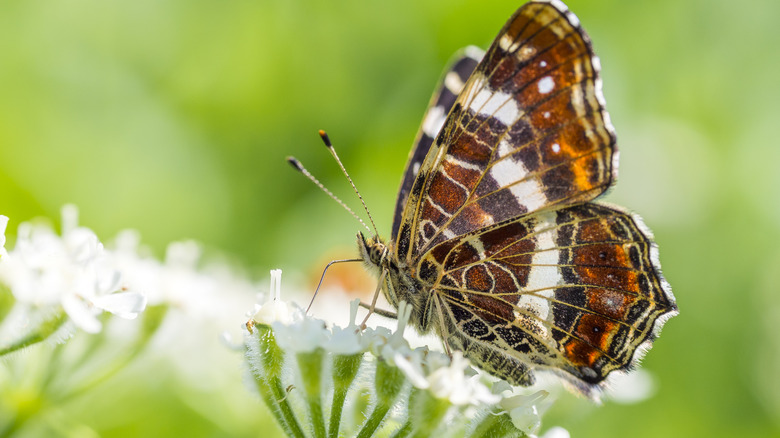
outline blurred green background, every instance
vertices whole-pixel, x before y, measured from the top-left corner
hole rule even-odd
[[[369,205],[380,229],[388,234],[397,187],[407,154],[433,87],[448,57],[467,44],[487,45],[521,1],[321,0],[134,0],[3,0],[0,4],[0,213],[11,217],[10,236],[19,222],[38,216],[57,218],[64,202],[80,206],[82,221],[106,241],[122,228],[136,228],[159,255],[169,241],[190,237],[231,255],[258,275],[279,267],[291,275],[320,270],[317,260],[336,247],[351,249],[358,224],[283,161],[293,153],[326,185],[353,206],[360,207],[316,134],[326,128]],[[544,419],[545,426],[562,425],[576,437],[738,436],[755,437],[780,436],[780,291],[777,274],[780,263],[780,154],[777,138],[780,121],[780,1],[570,0],[567,5],[581,18],[603,63],[604,90],[621,149],[620,181],[607,199],[639,212],[657,235],[664,271],[678,299],[682,315],[670,321],[643,365],[656,377],[656,396],[640,404],[595,406],[583,401],[562,399]],[[224,394],[200,400],[197,410],[169,394],[166,384],[136,387],[136,398],[164,400],[154,412],[130,402],[114,415],[135,419],[137,426],[94,426],[104,436],[165,435],[186,429],[193,437],[226,434],[264,435],[260,414],[234,414],[230,421],[247,421],[226,430],[207,415],[225,411]],[[239,367],[224,370],[241,377]]]

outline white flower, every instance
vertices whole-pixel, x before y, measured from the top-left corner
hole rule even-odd
[[[500,401],[500,406],[508,412],[515,427],[527,434],[532,436],[538,431],[541,426],[541,417],[537,405],[549,395],[548,391],[541,390],[529,395],[522,395],[507,396]]]
[[[542,438],[571,438],[569,433],[566,429],[556,426],[551,428],[546,432],[542,436]]]
[[[280,296],[281,292],[281,269],[271,270],[271,285],[268,299],[265,304],[256,306],[252,319],[255,322],[263,324],[270,325],[277,321],[283,324],[290,324],[293,320],[293,316],[287,303],[281,300]]]
[[[279,320],[275,321],[272,325],[279,347],[285,350],[295,353],[313,352],[319,347],[323,347],[330,337],[330,332],[326,327],[325,322],[305,315],[301,312],[296,312],[293,317],[293,321],[286,324]]]
[[[411,306],[401,301],[398,311],[398,329],[393,333],[380,327],[374,330],[366,329],[367,335],[372,337],[372,349],[377,355],[393,362],[406,376],[409,381],[417,388],[429,390],[435,397],[448,400],[455,405],[471,404],[475,405],[496,403],[502,398],[492,393],[479,379],[477,375],[466,375],[470,364],[459,351],[454,352],[451,361],[446,355],[423,348],[411,349],[403,336],[411,313]]]
[[[264,305],[257,305],[252,318],[254,322],[273,326],[276,341],[281,348],[296,353],[311,352],[327,343],[331,334],[324,321],[307,316],[301,309],[296,307],[291,310],[291,306],[281,299],[281,269],[271,270],[271,280],[269,297]]]
[[[447,399],[454,405],[462,405],[471,404],[475,405],[486,404],[494,404],[502,398],[495,395],[480,381],[478,375],[467,376],[466,371],[469,366],[468,360],[463,357],[462,352],[454,351],[450,366],[442,366],[434,370],[428,377],[430,391],[438,398]]]
[[[99,332],[103,326],[95,316],[104,310],[125,318],[133,319],[146,307],[146,298],[140,293],[120,290],[120,273],[109,266],[103,246],[91,230],[77,226],[78,213],[74,206],[65,206],[63,210],[63,230],[62,237],[56,235],[50,228],[40,225],[20,224],[15,248],[5,256],[0,264],[0,280],[10,288],[17,301],[37,307],[60,305],[78,328],[90,333]]]
[[[424,358],[423,349],[419,349],[413,350],[409,349],[403,354],[399,351],[394,352],[392,359],[393,363],[404,373],[411,384],[420,389],[428,389],[430,386],[423,366]]]
[[[411,306],[402,300],[398,307],[398,326],[395,332],[381,326],[374,329],[368,328],[364,331],[364,343],[369,346],[374,355],[390,360],[394,360],[398,356],[403,357],[411,355],[411,349],[404,337],[404,332],[409,320],[411,313]]]
[[[469,404],[476,405],[497,403],[502,398],[492,393],[479,379],[479,375],[468,375],[466,371],[469,367],[469,363],[459,351],[454,351],[451,361],[445,354],[417,349],[409,355],[403,356],[397,353],[394,360],[399,369],[403,371],[411,383],[417,388],[429,390],[435,397],[448,400],[454,405],[462,406]]]
[[[336,354],[345,355],[350,355],[359,353],[366,350],[362,338],[362,333],[355,321],[357,315],[360,299],[356,299],[350,302],[350,315],[349,324],[345,327],[334,326],[332,329],[332,335],[324,345],[325,349]]]

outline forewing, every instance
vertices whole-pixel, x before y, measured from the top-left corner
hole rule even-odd
[[[615,138],[604,106],[599,75],[599,61],[593,54],[589,38],[581,28],[577,19],[559,2],[530,2],[520,8],[503,28],[466,84],[425,159],[410,191],[396,239],[398,258],[413,264],[415,256],[444,241],[502,221],[551,207],[587,201],[596,197],[612,184],[614,177]]]
[[[517,384],[530,384],[533,380],[527,368],[519,375],[512,362],[562,371],[586,393],[603,381],[611,371],[629,369],[659,333],[662,323],[677,312],[673,294],[661,274],[656,247],[640,219],[618,209],[594,203],[586,203],[537,213],[451,240],[437,246],[421,260],[418,270],[422,279],[434,284],[433,291],[446,332],[441,335],[447,342],[490,371]]]
[[[468,79],[484,55],[482,50],[474,46],[470,46],[455,55],[440,79],[439,85],[434,92],[424,116],[413,147],[411,151],[404,171],[398,196],[393,221],[392,236],[396,236],[400,225],[402,212],[410,191],[424,159],[450,111]]]

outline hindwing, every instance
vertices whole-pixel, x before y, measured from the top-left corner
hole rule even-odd
[[[674,298],[658,267],[656,248],[639,218],[612,207],[593,203],[587,203],[554,209],[522,217],[470,233],[437,245],[421,261],[420,270],[433,268],[439,273],[431,292],[446,332],[441,335],[453,348],[464,350],[465,355],[513,383],[528,384],[533,379],[527,367],[516,368],[508,365],[512,361],[565,372],[577,378],[574,382],[584,389],[601,382],[612,371],[629,369],[637,359],[635,352],[651,342],[666,319],[677,313]]]

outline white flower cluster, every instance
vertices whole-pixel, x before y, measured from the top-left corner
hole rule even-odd
[[[221,392],[219,407],[225,415],[234,415],[234,405],[250,400],[237,369],[238,355],[227,348],[219,334],[240,330],[238,324],[245,310],[255,299],[257,287],[230,264],[213,257],[203,261],[199,244],[190,241],[170,243],[163,262],[152,256],[150,250],[140,244],[139,233],[125,230],[104,246],[92,230],[78,225],[78,212],[73,206],[63,208],[62,232],[58,233],[43,222],[21,223],[15,236],[5,234],[10,219],[0,215],[0,383],[0,436],[12,436],[12,428],[24,429],[24,436],[45,436],[59,427],[47,421],[62,418],[63,404],[79,397],[79,405],[88,407],[103,402],[106,392],[94,391],[132,363],[138,376],[165,373],[176,376],[176,381],[166,383],[170,389],[186,387],[180,394]],[[148,390],[147,383],[131,379],[121,381],[123,393]],[[173,372],[161,370],[161,365],[178,368]]]
[[[251,282],[235,274],[224,264],[215,263],[203,268],[198,266],[201,254],[199,246],[193,241],[175,242],[169,245],[163,263],[148,254],[148,250],[141,246],[139,234],[131,229],[121,232],[112,244],[105,247],[91,229],[78,225],[78,212],[75,206],[69,205],[62,209],[62,233],[58,234],[49,226],[39,223],[20,223],[13,248],[5,248],[5,234],[8,218],[0,215],[0,289],[6,289],[13,296],[14,310],[1,327],[4,339],[18,339],[28,337],[35,324],[61,315],[73,324],[63,324],[58,340],[71,333],[73,326],[90,334],[102,331],[101,313],[108,312],[124,319],[134,319],[149,305],[161,305],[182,310],[187,315],[198,320],[221,318],[220,327],[231,327],[255,294],[255,287]]]
[[[121,282],[122,277],[94,232],[87,228],[78,226],[78,212],[74,206],[65,206],[62,212],[63,219],[62,236],[57,235],[49,226],[26,223],[20,224],[15,245],[11,251],[3,250],[0,260],[0,282],[8,287],[17,303],[32,309],[44,309],[53,310],[60,306],[75,325],[86,332],[93,333],[100,331],[102,326],[96,316],[105,310],[124,318],[132,319],[145,309],[146,299],[143,294],[130,290],[123,290]],[[7,222],[6,217],[1,225],[4,232]]]

